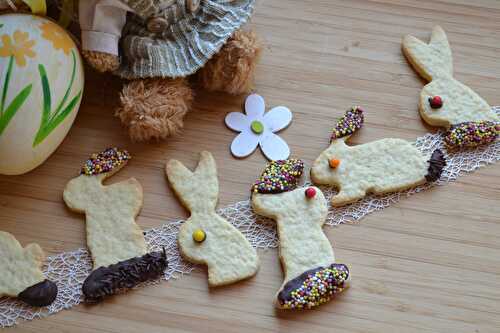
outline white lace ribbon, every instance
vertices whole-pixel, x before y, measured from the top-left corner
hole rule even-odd
[[[31,320],[49,315],[74,306],[82,302],[81,285],[90,272],[92,267],[90,255],[86,249],[79,249],[75,251],[61,253],[47,258],[44,270],[47,277],[58,285],[59,293],[54,303],[48,307],[40,308],[33,308],[13,298],[0,298],[0,328],[14,325],[20,320]],[[422,185],[412,189],[380,196],[369,196],[358,202],[339,208],[330,208],[326,224],[333,225],[357,221],[366,215],[389,206],[403,198],[425,190],[435,185],[442,185],[455,180],[462,174],[471,172],[483,166],[497,162],[500,158],[500,140],[491,144],[473,149],[446,154],[447,164],[439,181],[435,183]],[[274,222],[254,214],[249,200],[244,200],[221,209],[217,212],[224,217],[243,232],[252,245],[257,248],[267,248],[276,247],[278,243]],[[195,266],[183,260],[178,252],[177,243],[177,235],[180,224],[184,221],[174,221],[146,231],[146,240],[151,251],[166,248],[169,265],[163,277],[164,280],[180,277],[191,272]],[[444,151],[442,131],[435,134],[428,134],[418,138],[415,142],[416,147],[429,154],[439,147]],[[327,199],[336,193],[334,189],[327,187],[321,187]],[[500,115],[500,105],[493,108]]]

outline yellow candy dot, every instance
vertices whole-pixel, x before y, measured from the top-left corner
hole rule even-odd
[[[193,233],[193,240],[198,243],[199,243],[203,242],[206,238],[206,235],[204,231],[200,229],[196,229]]]

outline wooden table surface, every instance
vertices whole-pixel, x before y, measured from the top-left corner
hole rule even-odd
[[[79,306],[44,319],[21,323],[11,331],[24,332],[140,332],[278,332],[500,332],[500,166],[485,167],[450,184],[421,193],[365,218],[359,223],[326,229],[339,261],[350,265],[353,280],[351,288],[334,301],[315,310],[301,313],[282,313],[273,309],[273,299],[283,279],[276,250],[261,251],[262,266],[255,279],[209,292],[204,269],[187,276],[112,298],[97,306]],[[256,91],[265,97],[268,106],[286,105],[294,112],[294,122],[280,135],[289,143],[294,155],[310,163],[327,145],[332,124],[352,104],[362,105],[367,110],[365,128],[351,140],[357,144],[388,137],[413,139],[435,129],[424,125],[417,111],[417,99],[423,84],[401,54],[401,36],[410,33],[427,40],[433,25],[441,24],[447,32],[454,54],[456,78],[470,86],[493,105],[500,105],[500,2],[495,0],[378,0],[374,1],[354,0],[259,0],[252,24],[267,44],[256,77]],[[128,167],[112,178],[113,182],[135,176],[144,186],[144,206],[137,222],[145,229],[186,215],[169,188],[164,176],[164,163],[171,158],[178,158],[192,168],[200,150],[212,151],[218,163],[221,192],[219,207],[247,198],[249,186],[267,162],[259,151],[243,161],[231,157],[228,147],[235,135],[223,125],[225,113],[240,110],[244,98],[198,92],[194,109],[187,117],[184,134],[164,142],[149,144],[132,144],[112,113],[118,102],[119,80],[87,70],[87,82],[81,110],[71,131],[57,151],[45,164],[29,174],[15,177],[0,177],[0,229],[14,234],[22,243],[37,242],[50,254],[85,246],[84,217],[69,211],[62,202],[62,191],[67,181],[76,175],[82,162],[93,152],[115,145],[130,150],[134,157]]]

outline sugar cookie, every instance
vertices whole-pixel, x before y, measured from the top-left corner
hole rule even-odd
[[[323,232],[322,227],[325,222],[328,211],[326,199],[320,189],[315,187],[301,188],[296,189],[298,180],[302,174],[303,164],[301,160],[287,160],[273,161],[269,163],[265,170],[252,188],[252,205],[256,213],[276,220],[279,239],[279,253],[285,275],[283,284],[277,295],[276,307],[286,309],[294,309],[311,308],[329,301],[333,295],[342,291],[348,286],[349,271],[346,265],[335,263],[334,252],[328,239]]]
[[[403,52],[414,69],[429,82],[422,90],[420,95],[419,108],[422,117],[429,125],[448,127],[452,125],[466,122],[487,121],[498,122],[499,118],[486,101],[471,89],[453,78],[453,61],[450,46],[444,30],[439,26],[435,26],[428,44],[410,35],[404,37],[402,45]]]
[[[208,281],[211,287],[229,284],[255,275],[259,266],[259,261],[256,251],[240,231],[215,212],[218,199],[218,184],[216,164],[212,155],[208,152],[201,152],[198,166],[193,173],[177,160],[170,160],[166,166],[166,172],[169,182],[182,204],[190,211],[191,215],[180,227],[178,241],[181,254],[190,262],[207,265],[208,269]]]
[[[399,139],[389,138],[355,146],[349,146],[344,142],[352,134],[363,125],[363,111],[358,107],[354,107],[345,114],[338,122],[333,132],[331,144],[315,161],[311,169],[311,178],[314,183],[319,184],[333,185],[339,188],[339,193],[332,198],[332,206],[341,206],[363,198],[368,193],[382,194],[384,193],[403,190],[430,181],[435,181],[440,177],[442,170],[445,165],[444,155],[437,149],[430,159],[409,142]]]
[[[45,257],[44,253],[38,244],[30,244],[23,248],[17,240],[9,233],[0,231],[0,297],[5,296],[17,297],[26,303],[33,306],[46,306],[51,304],[56,298],[58,291],[56,284],[46,279],[41,269]]]
[[[64,201],[71,210],[81,213],[85,213],[86,219],[87,244],[92,256],[94,270],[84,283],[83,288],[84,294],[88,300],[97,300],[119,288],[132,286],[144,280],[158,276],[163,272],[167,265],[166,254],[159,252],[147,254],[147,248],[143,233],[135,221],[143,202],[143,194],[141,184],[133,178],[107,186],[103,186],[102,182],[125,166],[130,157],[127,151],[123,151],[116,148],[110,148],[98,154],[93,154],[83,165],[80,176],[73,179],[67,184],[63,194]]]

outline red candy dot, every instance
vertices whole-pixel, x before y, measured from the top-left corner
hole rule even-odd
[[[436,109],[441,108],[443,104],[442,98],[439,96],[429,97],[429,103],[431,107],[431,108]]]
[[[314,197],[315,197],[316,193],[316,190],[314,188],[310,187],[305,190],[305,196],[310,199]]]

